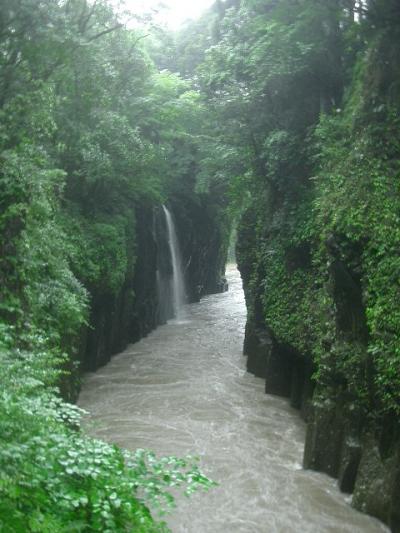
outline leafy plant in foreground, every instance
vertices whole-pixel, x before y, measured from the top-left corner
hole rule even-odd
[[[187,496],[200,488],[208,489],[214,484],[200,472],[193,458],[180,459],[173,457],[157,459],[153,453],[143,450],[131,453],[86,435],[78,428],[83,411],[59,398],[54,383],[59,376],[59,371],[49,372],[49,368],[57,368],[63,359],[58,355],[44,351],[33,354],[15,350],[11,353],[3,348],[0,352],[0,366],[2,378],[2,387],[0,395],[0,529],[3,533],[47,532],[94,532],[112,533],[121,531],[150,532],[169,531],[164,523],[156,523],[150,514],[147,504],[164,512],[175,503],[169,488],[184,486]]]

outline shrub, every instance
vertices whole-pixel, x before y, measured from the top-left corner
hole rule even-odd
[[[0,369],[3,381],[0,396],[0,530],[5,533],[48,532],[94,532],[111,533],[133,531],[140,533],[169,531],[164,523],[154,521],[147,506],[149,504],[164,511],[174,504],[174,497],[168,492],[169,487],[184,486],[187,495],[200,488],[208,489],[214,484],[200,472],[193,458],[180,459],[173,457],[157,459],[153,453],[143,450],[132,453],[85,435],[80,428],[81,409],[65,402],[58,396],[55,384],[60,376],[60,368],[64,358],[58,353],[37,349],[35,353],[6,349],[4,341],[0,351]],[[2,326],[2,339],[12,338],[10,328]],[[36,347],[45,346],[46,340],[37,332]]]

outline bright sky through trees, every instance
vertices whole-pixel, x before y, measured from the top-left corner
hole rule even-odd
[[[147,12],[155,10],[158,12],[157,16],[157,20],[174,30],[179,28],[182,23],[188,19],[193,19],[198,17],[208,8],[213,4],[215,0],[166,0],[162,1],[158,0],[125,0],[125,6],[137,14],[141,14]]]

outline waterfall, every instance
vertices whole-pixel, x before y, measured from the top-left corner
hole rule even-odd
[[[175,227],[172,216],[168,209],[163,205],[163,210],[165,215],[168,235],[168,242],[172,264],[172,277],[171,284],[174,316],[179,317],[184,304],[186,303],[186,295],[185,286],[178,240],[177,237]]]

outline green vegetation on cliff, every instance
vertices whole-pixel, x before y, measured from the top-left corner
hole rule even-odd
[[[398,306],[400,294],[399,231],[400,112],[399,5],[396,0],[347,1],[235,0],[217,3],[219,7],[208,19],[208,46],[203,51],[195,75],[208,106],[214,110],[216,142],[221,157],[214,164],[212,179],[228,182],[233,211],[243,211],[238,229],[237,258],[243,279],[248,311],[245,346],[249,369],[267,378],[267,391],[288,394],[309,420],[304,464],[339,477],[340,486],[351,493],[355,489],[354,504],[390,524],[396,532],[400,524],[397,510],[399,469],[400,359],[400,316]],[[190,45],[201,47],[207,39],[199,39]]]
[[[398,231],[399,223],[399,104],[400,98],[398,44],[399,38],[399,13],[397,3],[374,1],[362,7],[356,2],[279,1],[257,0],[250,2],[226,2],[212,25],[219,28],[213,44],[204,53],[204,59],[197,69],[199,83],[210,107],[217,112],[222,156],[219,177],[228,169],[233,198],[239,197],[250,214],[243,217],[240,232],[246,237],[239,241],[239,262],[244,272],[249,272],[247,297],[249,313],[264,322],[279,342],[290,346],[314,362],[317,382],[324,386],[338,384],[371,414],[400,413],[400,390],[399,315],[398,311],[399,285]],[[213,36],[210,18],[209,36]],[[249,230],[255,233],[248,241]]]
[[[399,104],[400,100],[398,43],[400,14],[398,2],[392,0],[348,1],[232,0],[216,3],[216,8],[191,27],[192,34],[201,28],[200,35],[188,42],[186,33],[178,38],[178,48],[182,53],[177,63],[184,75],[194,77],[214,118],[214,143],[219,156],[208,168],[207,179],[227,187],[233,214],[243,211],[238,228],[237,257],[244,284],[248,313],[245,347],[249,369],[265,377],[267,390],[291,395],[291,400],[309,420],[304,464],[338,477],[341,488],[354,494],[354,505],[381,518],[397,530],[399,522],[397,511],[399,463],[398,456],[400,399],[399,278]]]
[[[128,458],[119,450],[83,436],[78,427],[79,412],[59,398],[76,396],[79,362],[92,369],[105,362],[112,352],[156,325],[155,283],[154,210],[167,200],[174,206],[195,298],[205,291],[216,291],[228,244],[231,221],[242,215],[238,230],[238,260],[244,284],[250,324],[267,329],[276,344],[311,365],[317,385],[315,400],[344,398],[365,425],[391,420],[391,437],[383,439],[388,456],[395,441],[400,404],[399,219],[400,102],[400,14],[397,0],[298,0],[218,0],[210,11],[174,36],[154,27],[150,32],[125,28],[106,0],[3,0],[0,27],[0,368],[2,383],[0,403],[0,529],[7,531],[157,531],[140,494],[140,487],[156,496],[173,479],[151,455],[141,454]],[[174,472],[177,481],[206,486],[210,483],[189,465],[189,474]],[[129,339],[118,333],[106,337],[117,321],[135,332]],[[174,467],[186,469],[185,462],[171,459]],[[213,275],[204,272],[206,263],[212,264]]]
[[[164,528],[155,524],[143,502],[165,493],[168,504],[171,498],[163,489],[184,482],[190,491],[197,486],[210,484],[190,462],[172,459],[159,462],[146,453],[127,458],[122,451],[84,436],[78,428],[79,411],[60,400],[59,387],[67,400],[76,397],[79,362],[85,361],[85,353],[93,344],[95,352],[103,351],[102,356],[90,363],[92,368],[105,361],[115,348],[105,341],[93,342],[93,335],[105,335],[113,326],[103,318],[105,308],[112,318],[127,309],[134,323],[133,306],[139,304],[132,286],[139,254],[143,254],[137,227],[141,210],[148,206],[150,211],[171,197],[175,188],[185,189],[186,199],[200,203],[195,190],[195,171],[198,137],[202,134],[204,112],[197,93],[177,75],[158,71],[145,48],[145,30],[127,30],[106,1],[91,2],[84,0],[4,0],[0,8],[0,370],[2,387],[0,397],[0,530],[5,532],[46,531],[152,531]],[[118,338],[118,346],[123,346],[124,339]]]

